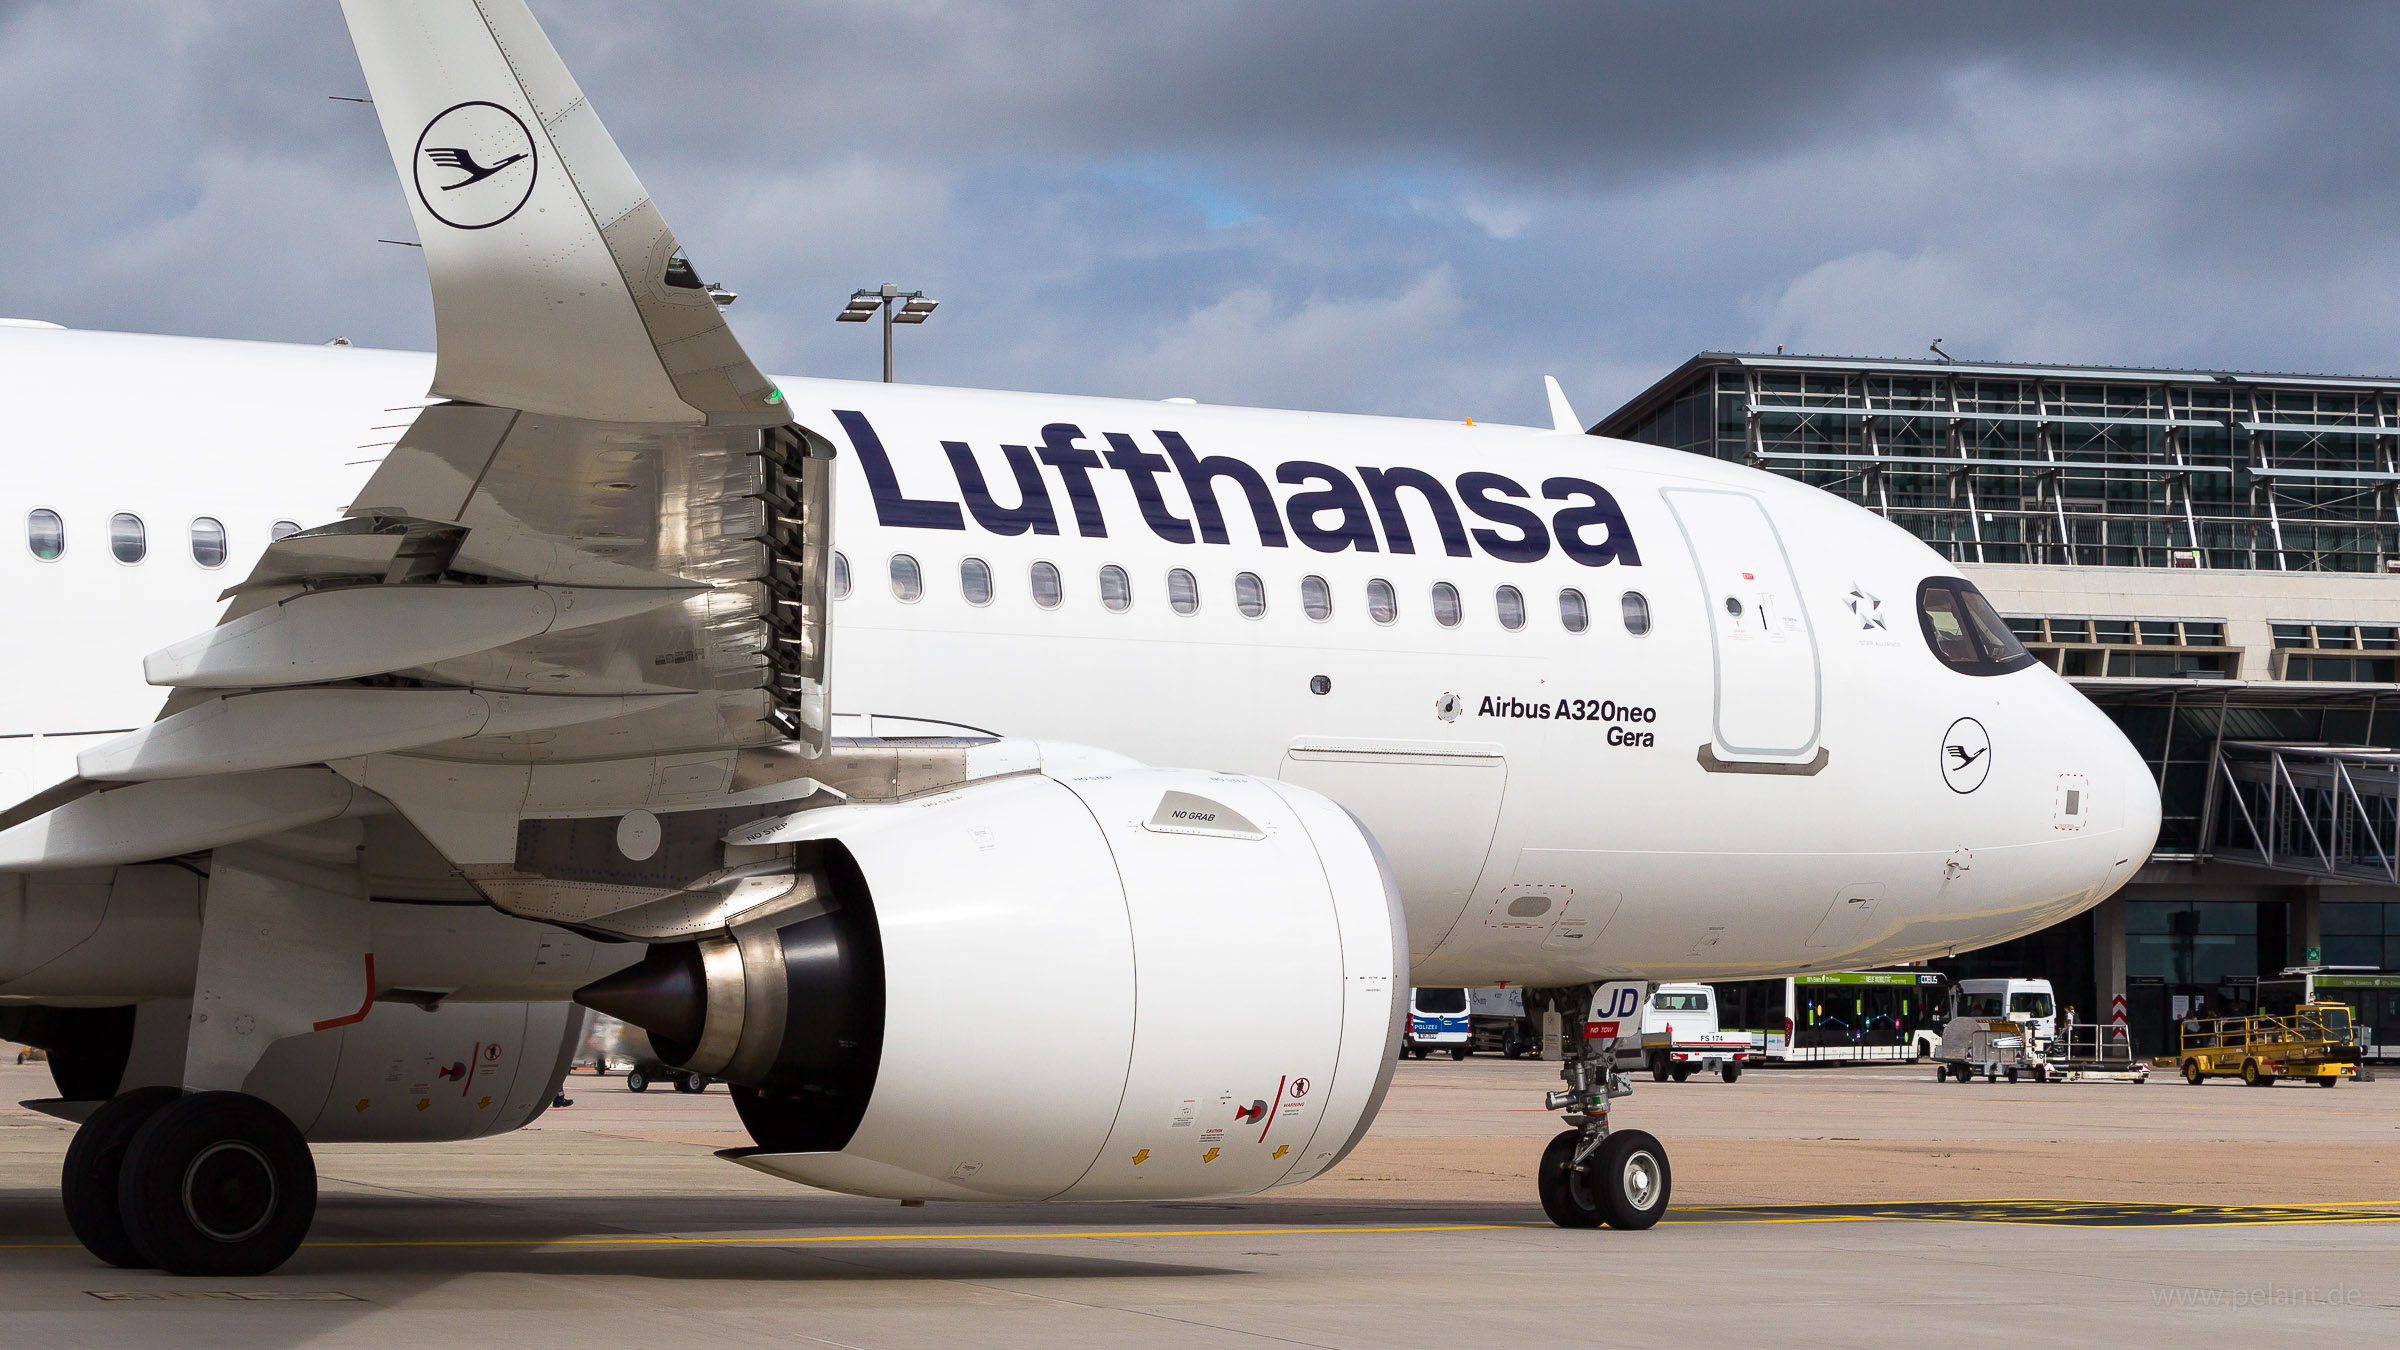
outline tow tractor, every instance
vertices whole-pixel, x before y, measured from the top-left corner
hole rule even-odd
[[[2178,1058],[2185,1081],[2197,1086],[2210,1077],[2237,1077],[2248,1086],[2269,1087],[2281,1078],[2307,1079],[2329,1088],[2357,1074],[2359,1054],[2352,1037],[2349,1005],[2335,1002],[2307,1002],[2284,1016],[2266,1015],[2187,1019],[2182,1025]]]
[[[2021,1074],[2044,1077],[2043,1065],[2034,1048],[2031,1031],[2026,1024],[2004,1018],[1961,1016],[1949,1020],[1936,1053],[1938,1081],[1954,1078],[1963,1085],[1980,1075],[1987,1081],[2018,1081]]]
[[[2046,979],[1978,979],[1959,982],[1949,990],[1942,1036],[1933,1056],[1937,1062],[1937,1081],[1953,1078],[1963,1084],[1980,1075],[1987,1081],[2018,1081],[2023,1074],[2044,1079],[2048,1075],[2040,1051],[2050,1038],[2056,1001]]]

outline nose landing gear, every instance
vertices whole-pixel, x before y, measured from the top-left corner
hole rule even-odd
[[[1603,1226],[1636,1232],[1653,1227],[1666,1212],[1671,1194],[1672,1172],[1664,1147],[1650,1133],[1631,1129],[1612,1132],[1609,1121],[1609,1101],[1633,1093],[1633,1084],[1615,1068],[1616,1036],[1587,1035],[1564,1038],[1563,1090],[1546,1094],[1546,1109],[1564,1111],[1568,1128],[1549,1141],[1537,1169],[1537,1186],[1545,1214],[1559,1227],[1588,1229]],[[1613,1028],[1602,1022],[1585,1026],[1586,1032]]]

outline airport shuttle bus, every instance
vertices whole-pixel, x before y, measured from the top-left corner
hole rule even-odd
[[[1904,969],[1807,974],[1788,978],[1715,983],[1720,1023],[1725,1030],[1749,1032],[1752,1064],[1831,1064],[1917,1060],[1929,1057],[1939,1040],[1946,977],[1935,971]]]

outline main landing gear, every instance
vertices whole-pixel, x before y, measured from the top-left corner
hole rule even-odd
[[[66,1156],[61,1192],[71,1227],[84,1246],[103,1261],[124,1268],[152,1268],[183,1276],[237,1277],[267,1274],[295,1253],[313,1221],[317,1195],[317,1173],[302,1134],[282,1112],[261,1099],[229,1090],[186,1094],[176,1088],[152,1087],[125,1092],[103,1104],[79,1129]]]
[[[1546,1108],[1568,1112],[1563,1119],[1571,1127],[1554,1137],[1545,1149],[1536,1173],[1543,1211],[1558,1227],[1590,1229],[1603,1225],[1633,1232],[1650,1228],[1666,1213],[1671,1192],[1672,1172],[1663,1146],[1649,1133],[1638,1130],[1611,1131],[1608,1116],[1610,1100],[1632,1093],[1633,1084],[1614,1068],[1615,1038],[1570,1038],[1566,1043],[1567,1057],[1560,1073],[1567,1088],[1547,1094]]]

